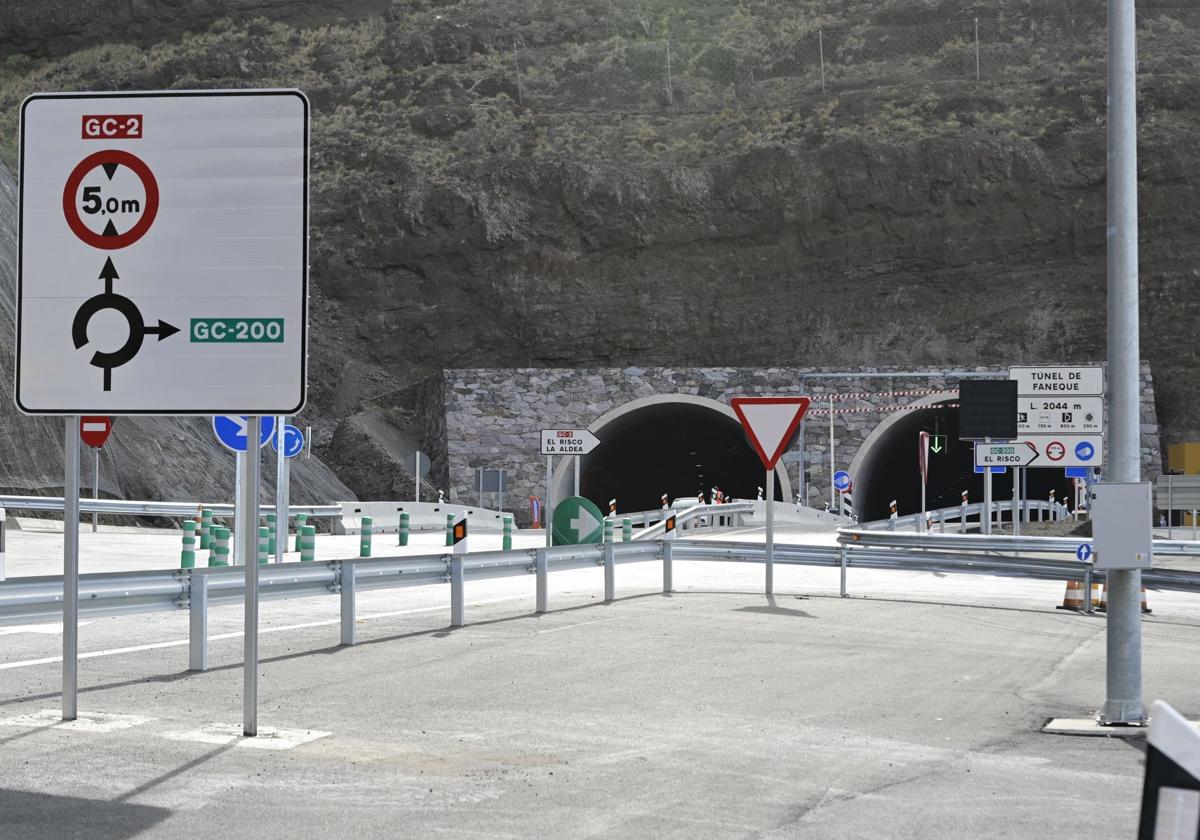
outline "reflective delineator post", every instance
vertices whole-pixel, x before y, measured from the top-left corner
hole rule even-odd
[[[508,551],[512,549],[513,523],[513,516],[510,514],[503,514],[503,527],[502,550]]]
[[[614,520],[610,517],[604,520],[602,556],[604,569],[604,602],[612,602],[615,598],[615,565]]]
[[[359,556],[363,558],[367,558],[371,557],[372,547],[373,525],[373,517],[365,516],[361,518],[360,537]]]
[[[263,566],[268,563],[269,553],[269,539],[270,529],[266,526],[261,526],[257,529],[258,541],[257,549],[258,563]]]
[[[672,555],[674,542],[676,538],[676,512],[671,509],[667,514],[662,546],[663,554],[663,593],[665,594],[673,592],[673,560]]]
[[[209,567],[222,567],[229,566],[230,547],[229,542],[231,533],[229,528],[222,526],[214,526],[212,530],[212,544],[208,562]]]
[[[192,520],[185,520],[182,524],[183,530],[180,568],[189,569],[195,567],[195,551],[197,539],[196,535],[197,523]]]
[[[200,523],[200,541],[199,548],[203,550],[212,550],[213,522],[213,513],[211,509],[202,507],[200,511],[201,522]]]
[[[464,557],[468,552],[468,524],[466,511],[462,511],[454,517],[451,527],[452,551],[450,562],[451,592],[451,627],[462,627],[465,622],[464,567]]]
[[[410,526],[410,515],[406,512],[400,512],[399,516],[398,531],[398,544],[401,546],[407,546],[409,542]]]
[[[453,546],[453,526],[455,515],[451,513],[447,515],[445,539],[445,546]]]
[[[300,527],[300,533],[298,534],[300,557],[300,562],[313,562],[315,558],[315,537],[316,531],[315,526],[305,525]]]
[[[277,513],[267,513],[266,520],[268,531],[268,556],[276,556],[277,540]]]
[[[296,525],[296,546],[295,551],[301,551],[301,538],[302,528],[306,526],[307,518],[307,514],[303,513],[297,513],[295,517]]]
[[[628,517],[622,519],[622,541],[627,543],[632,541],[632,519]]]

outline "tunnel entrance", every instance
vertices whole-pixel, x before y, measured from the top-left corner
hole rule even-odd
[[[968,490],[970,502],[983,502],[985,475],[974,472],[974,455],[972,442],[958,440],[958,409],[945,407],[954,399],[948,398],[931,404],[928,408],[897,412],[880,424],[859,450],[851,469],[854,484],[853,503],[861,521],[884,519],[888,516],[890,500],[897,500],[899,514],[904,515],[920,511],[920,480],[918,454],[919,431],[946,436],[946,449],[939,453],[930,452],[926,498],[927,510],[960,505],[962,489]],[[1062,468],[1030,468],[1025,470],[1023,498],[1046,500],[1052,488],[1060,502],[1074,500],[1073,479],[1067,478]],[[993,500],[1013,499],[1013,472],[992,475]]]
[[[619,511],[651,510],[661,506],[661,494],[665,492],[672,498],[696,498],[702,491],[707,498],[711,488],[717,487],[733,498],[754,499],[766,476],[757,455],[746,441],[742,428],[732,411],[722,403],[698,397],[666,396],[634,401],[597,420],[590,428],[603,442],[581,461],[580,493],[607,512],[609,499],[617,498]],[[562,458],[555,475],[555,499],[573,495],[573,465],[570,458]],[[785,473],[775,469],[775,500],[789,500],[791,489]]]

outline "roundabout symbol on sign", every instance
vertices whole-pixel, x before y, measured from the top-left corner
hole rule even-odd
[[[1061,460],[1065,457],[1066,451],[1065,447],[1060,441],[1054,441],[1046,445],[1046,454],[1049,459],[1053,461],[1057,461]]]
[[[147,165],[135,155],[116,149],[108,149],[89,155],[71,171],[63,191],[63,211],[68,225],[80,240],[91,246],[106,250],[117,250],[138,241],[150,228],[158,211],[159,195],[156,179]],[[90,187],[84,190],[83,212],[90,213],[140,212],[139,219],[127,230],[119,233],[111,218],[100,233],[87,226],[80,214],[80,207],[77,201],[79,189],[88,174],[100,166],[110,183],[118,169],[123,166],[131,170],[141,182],[144,193],[144,202],[129,198],[121,199],[111,196],[106,199],[101,197],[101,187]]]

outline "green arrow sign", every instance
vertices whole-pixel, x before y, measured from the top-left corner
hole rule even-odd
[[[934,454],[939,453],[946,448],[946,439],[945,435],[932,435],[930,442],[930,449]]]
[[[557,504],[553,515],[553,545],[570,545],[590,543],[601,543],[604,517],[597,506],[588,499],[581,497],[568,497]]]

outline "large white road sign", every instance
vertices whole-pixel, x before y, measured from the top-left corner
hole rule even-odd
[[[16,398],[21,411],[43,414],[196,414],[275,415],[296,413],[304,405],[306,384],[308,103],[298,91],[209,91],[148,93],[36,94],[26,100],[21,109],[20,200]]]

